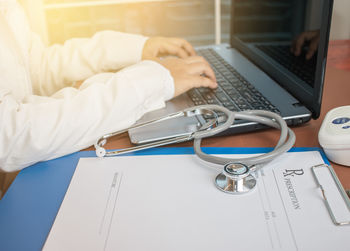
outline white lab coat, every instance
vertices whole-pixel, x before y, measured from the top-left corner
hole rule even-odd
[[[101,135],[130,126],[146,112],[163,107],[166,101],[174,95],[174,89],[173,80],[168,70],[159,64],[152,61],[140,61],[144,43],[147,38],[141,36],[108,31],[98,33],[90,39],[72,39],[61,45],[55,45],[47,48],[41,42],[38,36],[31,32],[23,11],[15,0],[0,0],[0,170],[7,171],[19,170],[39,161],[47,160],[62,156],[82,149],[92,145]],[[86,79],[79,89],[72,87],[72,82]]]

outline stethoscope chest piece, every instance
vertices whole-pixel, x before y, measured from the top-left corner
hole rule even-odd
[[[218,175],[215,180],[215,184],[219,190],[227,193],[234,194],[240,194],[248,192],[252,190],[256,185],[256,179],[251,175],[247,166],[241,163],[229,163],[224,166],[223,172]]]

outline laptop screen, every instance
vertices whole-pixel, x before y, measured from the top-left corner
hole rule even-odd
[[[311,110],[313,114],[313,118],[318,118],[320,111],[323,85],[331,17],[333,2],[332,0],[232,0],[231,25],[231,46],[236,48],[244,54],[288,91],[297,98],[300,102]]]

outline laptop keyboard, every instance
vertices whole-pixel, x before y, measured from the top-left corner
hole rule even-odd
[[[273,112],[280,113],[278,109],[273,105],[250,83],[243,77],[229,64],[218,54],[213,49],[209,48],[210,49],[203,49],[197,50],[197,54],[203,56],[211,65],[215,73],[218,85],[218,88],[214,90],[209,88],[201,87],[202,88],[193,89],[188,92],[188,95],[194,103],[195,105],[212,104],[222,105],[232,111],[257,110],[268,110]]]

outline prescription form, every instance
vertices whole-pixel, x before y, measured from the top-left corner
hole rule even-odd
[[[169,155],[127,156],[101,159],[95,158],[81,158],[55,221],[45,244],[44,250],[227,250],[348,250],[350,245],[350,226],[337,226],[332,223],[321,193],[311,172],[311,167],[324,162],[318,151],[286,153],[256,173],[257,185],[252,192],[242,195],[231,195],[218,190],[213,183],[219,169],[198,159],[195,155]],[[338,218],[350,218],[349,212],[340,200],[332,205]],[[321,171],[319,175],[322,182],[332,183],[329,175]],[[336,191],[334,195],[329,193],[328,197],[336,197]],[[232,158],[240,155],[224,155]]]

